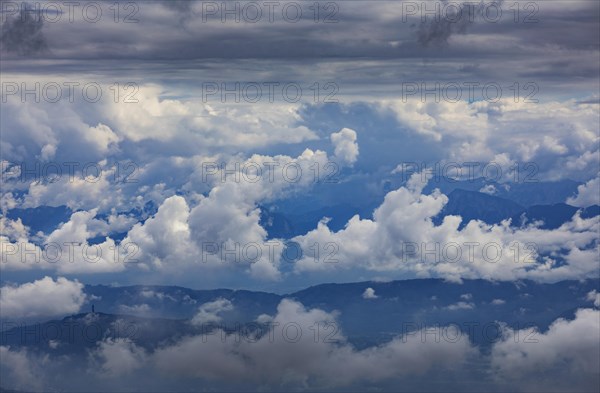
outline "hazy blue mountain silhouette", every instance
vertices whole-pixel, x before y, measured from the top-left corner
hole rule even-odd
[[[318,223],[325,217],[329,218],[328,225],[333,231],[338,231],[344,228],[347,223],[354,215],[359,214],[362,218],[371,217],[372,213],[376,206],[373,204],[366,206],[357,206],[346,204],[339,204],[330,206],[320,207],[316,209],[304,211],[298,211],[291,206],[285,205],[272,206],[261,209],[261,219],[260,223],[267,231],[270,238],[280,238],[288,239],[299,235],[303,235],[316,228]]]
[[[544,222],[540,227],[546,229],[556,229],[566,222],[570,221],[577,211],[581,210],[581,218],[590,218],[600,215],[600,206],[595,205],[582,209],[563,203],[551,205],[534,205],[517,214],[512,217],[512,224],[518,226],[538,221]]]
[[[459,189],[454,189],[448,196],[448,202],[437,216],[432,220],[438,226],[446,215],[460,215],[463,219],[460,228],[464,227],[470,220],[478,219],[489,224],[496,224],[510,217],[512,226],[521,226],[538,222],[541,229],[556,229],[573,218],[577,211],[581,210],[581,218],[590,218],[600,215],[600,206],[596,205],[582,209],[563,203],[559,203],[551,205],[534,205],[526,208],[508,199],[490,195],[484,193]]]
[[[108,313],[126,313],[129,307],[136,305],[147,305],[151,311],[143,316],[158,316],[168,318],[190,318],[197,312],[199,305],[221,298],[231,301],[235,309],[224,313],[227,320],[255,320],[260,314],[274,310],[282,297],[274,293],[240,290],[223,289],[207,290],[196,290],[175,286],[136,286],[114,287],[102,285],[85,286],[85,293],[95,299],[94,303],[97,311],[102,311]]]
[[[76,339],[59,344],[53,351],[81,353],[105,339],[127,338],[149,349],[171,342],[182,336],[201,333],[199,326],[194,326],[189,322],[202,304],[221,298],[230,300],[235,309],[220,314],[224,319],[218,324],[207,325],[209,329],[219,326],[231,331],[237,326],[246,326],[250,329],[260,329],[260,325],[251,323],[261,314],[275,315],[278,303],[284,298],[295,299],[308,308],[319,308],[329,312],[338,311],[341,330],[356,347],[365,347],[385,342],[396,336],[426,327],[457,325],[477,344],[488,345],[499,338],[499,321],[515,328],[537,326],[542,332],[557,318],[573,318],[576,309],[594,307],[586,297],[590,291],[600,289],[598,280],[576,281],[564,281],[551,284],[543,284],[530,281],[494,282],[483,280],[465,280],[462,284],[449,282],[439,279],[417,279],[386,282],[363,282],[340,284],[323,284],[285,295],[251,291],[215,290],[195,290],[172,286],[131,287],[85,286],[85,294],[103,298],[94,300],[97,312],[79,314],[40,324],[46,331],[53,332],[61,324],[75,323],[80,331],[75,330]],[[49,352],[52,335],[40,339],[32,327],[5,325],[5,329],[1,335],[0,345],[23,346]],[[151,317],[124,315],[122,306],[133,307],[139,304],[142,297],[152,310]],[[148,302],[149,291],[163,294],[160,300]],[[376,298],[366,299],[362,295],[368,287],[375,291]],[[91,324],[95,325],[87,340],[81,330]],[[65,326],[61,332],[62,341],[69,337]],[[134,334],[125,327],[135,325]]]
[[[499,183],[480,178],[470,180],[458,181],[441,177],[430,181],[424,189],[424,193],[429,193],[437,188],[443,193],[448,195],[456,189],[460,189],[470,191],[479,191],[485,187],[493,186],[495,191],[494,196],[504,198],[526,207],[537,205],[549,205],[558,203],[562,203],[577,193],[577,188],[581,183],[569,179],[552,182],[541,182]]]
[[[448,196],[448,202],[439,214],[432,220],[438,225],[442,222],[443,218],[448,215],[458,215],[463,218],[461,228],[465,226],[469,221],[477,219],[485,222],[489,224],[498,223],[503,220],[523,211],[524,207],[513,201],[479,192],[460,189],[454,189]]]

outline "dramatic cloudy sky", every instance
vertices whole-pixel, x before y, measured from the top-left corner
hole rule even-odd
[[[0,176],[0,320],[45,321],[87,311],[91,304],[110,303],[122,285],[143,284],[103,312],[151,318],[174,305],[192,312],[176,316],[186,327],[152,349],[134,340],[104,338],[85,350],[84,358],[63,356],[59,341],[49,340],[44,352],[0,344],[2,386],[27,390],[122,390],[174,391],[205,387],[295,389],[464,389],[596,391],[598,386],[600,293],[583,287],[600,278],[600,219],[580,211],[556,227],[530,221],[489,223],[465,215],[480,212],[475,202],[456,215],[447,215],[454,172],[439,174],[439,168],[461,168],[459,183],[483,198],[494,195],[528,207],[543,199],[584,209],[600,204],[600,3],[596,0],[540,1],[304,1],[84,0],[76,2],[0,0]],[[415,319],[427,314],[486,317],[504,306],[515,307],[514,320],[542,313],[534,326],[510,325],[508,320],[498,320],[498,339],[486,347],[461,334],[457,340],[423,340],[423,335],[445,335],[452,326],[424,326],[406,335],[394,326],[375,326],[386,337],[358,337],[344,321],[370,321],[364,313],[333,310],[328,295],[315,295],[314,305],[281,295],[270,311],[246,321],[261,324],[340,327],[334,342],[316,340],[308,333],[295,340],[258,336],[251,342],[235,341],[230,332],[216,329],[207,336],[184,333],[250,311],[239,306],[245,293],[202,300],[150,285],[175,285],[198,289],[233,288],[288,294],[315,284],[364,282],[346,302],[378,312],[380,304],[405,304],[380,289],[383,281],[432,277],[457,294],[426,295]],[[521,307],[537,283],[553,283],[575,279],[560,290],[571,296],[565,304],[537,297],[534,310]],[[486,279],[485,285],[511,285],[507,295],[486,299],[478,291],[462,291],[471,279]],[[84,327],[99,322],[100,312],[80,315]],[[103,299],[87,284],[105,284]],[[534,335],[538,346],[522,340]]]
[[[321,3],[317,15],[312,3],[280,1],[269,20],[269,9],[258,1],[263,17],[251,24],[256,9],[248,8],[237,23],[234,15],[224,15],[221,3],[182,1],[112,2],[97,1],[70,8],[55,2],[32,3],[33,11],[17,11],[21,3],[2,2],[1,68],[2,72],[2,202],[3,282],[23,282],[50,276],[104,283],[175,283],[199,288],[221,286],[282,290],[325,281],[420,277],[552,280],[597,277],[598,220],[578,218],[554,230],[486,224],[476,221],[460,227],[460,216],[449,217],[440,224],[431,222],[448,200],[444,193],[425,191],[426,176],[398,180],[398,166],[407,162],[497,163],[506,172],[515,165],[535,163],[538,181],[579,181],[578,191],[567,202],[581,208],[599,203],[599,19],[600,5],[595,1],[503,2],[470,8],[457,2],[428,3],[428,9],[440,8],[442,18],[427,17],[420,2],[348,1]],[[287,201],[324,208],[322,222],[292,239],[270,239],[259,218],[262,206]],[[452,263],[406,258],[402,244],[408,242],[499,244],[505,253],[497,263],[479,260]],[[73,214],[59,226],[35,233],[18,219],[5,218],[10,209],[67,206]],[[328,227],[326,208],[342,201],[376,207],[374,214],[355,216],[340,231]],[[23,250],[37,250],[45,244],[60,244],[63,252],[57,260],[22,263]],[[527,264],[505,252],[514,245],[538,244]],[[239,243],[246,253],[237,263],[211,248],[214,243],[227,248]],[[53,173],[59,165],[64,174],[53,181],[19,174],[18,167]],[[283,243],[292,241],[304,251],[304,257],[290,264],[283,256]],[[221,89],[232,89],[240,83],[241,101]],[[82,249],[86,249],[98,257],[94,264],[82,257]],[[241,180],[212,163],[241,172]],[[149,201],[159,209],[147,214],[141,211]],[[461,21],[452,22],[457,6],[464,10]],[[332,172],[336,178],[335,187],[323,186]],[[317,262],[310,252],[315,243],[321,251]],[[262,176],[251,177],[256,167],[263,168]],[[76,167],[74,177],[67,176],[69,165]],[[64,243],[77,244],[71,255]],[[429,91],[439,85],[438,99]],[[303,175],[290,182],[299,167]],[[170,353],[158,354],[167,363]],[[327,264],[329,254],[339,262]]]

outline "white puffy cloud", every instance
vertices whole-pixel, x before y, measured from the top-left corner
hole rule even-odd
[[[16,286],[5,286],[1,288],[0,295],[0,303],[3,317],[24,317],[55,316],[75,313],[79,311],[86,299],[86,295],[83,291],[83,284],[60,277],[55,280],[47,276],[42,279]]]
[[[237,267],[246,268],[250,275],[258,279],[277,280],[282,277],[278,269],[283,248],[283,242],[267,240],[267,232],[260,224],[260,211],[258,203],[282,197],[287,193],[307,188],[327,175],[325,169],[329,162],[327,154],[319,150],[306,149],[296,158],[284,155],[270,156],[255,154],[248,158],[195,158],[191,160],[195,168],[184,188],[190,192],[189,203],[183,196],[172,196],[165,199],[154,216],[132,228],[123,242],[136,244],[139,248],[141,265],[179,273],[193,269],[207,268],[218,269]],[[196,191],[210,189],[206,196]]]
[[[363,298],[366,299],[375,299],[379,297],[375,294],[375,293],[374,289],[369,287],[370,288],[366,288],[362,295]]]
[[[200,325],[210,323],[216,323],[221,322],[222,318],[220,314],[223,312],[233,310],[233,305],[228,299],[220,298],[213,301],[202,304],[199,308],[197,313],[194,316],[190,322],[195,325]]]
[[[102,108],[106,117],[114,122],[116,131],[124,137],[135,142],[146,140],[156,140],[164,142],[176,141],[185,142],[180,151],[189,151],[190,146],[207,151],[206,147],[258,147],[278,143],[296,143],[317,138],[316,134],[304,126],[298,126],[300,104],[293,104],[282,102],[267,103],[261,102],[251,105],[235,105],[217,102],[204,102],[200,99],[202,91],[197,91],[196,97],[189,100],[162,98],[170,92],[157,85],[140,85],[136,95],[137,103],[109,102]],[[185,95],[194,95],[188,91]]]
[[[599,109],[597,104],[582,104],[573,100],[561,102],[552,101],[536,103],[516,102],[511,99],[502,99],[497,102],[479,101],[471,103],[464,101],[456,102],[410,99],[386,100],[375,101],[378,108],[392,111],[399,123],[411,131],[438,142],[446,155],[439,160],[462,163],[471,162],[500,162],[503,155],[509,168],[512,163],[535,163],[539,172],[535,178],[551,180],[594,175],[599,164],[598,143],[598,123]],[[502,173],[512,175],[500,180],[506,181],[514,180],[514,172],[506,170]]]
[[[450,305],[446,307],[445,308],[451,311],[463,310],[468,309],[472,309],[476,306],[471,302],[468,302],[460,301],[458,302]]]
[[[393,111],[399,123],[416,132],[432,138],[437,141],[456,135],[460,135],[464,138],[469,137],[481,143],[484,137],[483,131],[487,128],[488,115],[481,111],[480,105],[470,105],[466,100],[454,103],[445,101],[437,103],[418,99],[407,99],[403,101],[399,99],[379,102],[382,107]]]
[[[239,105],[216,102],[208,104],[201,99],[203,90],[193,93],[186,89],[186,98],[173,99],[167,97],[175,93],[168,88],[154,84],[136,83],[126,92],[124,84],[115,90],[114,81],[98,79],[93,80],[81,75],[71,103],[67,94],[56,102],[44,99],[21,100],[19,94],[5,96],[6,114],[2,119],[3,127],[7,132],[3,133],[2,154],[7,160],[17,162],[38,159],[46,162],[51,160],[88,162],[100,161],[108,155],[121,153],[125,142],[155,141],[169,144],[170,154],[190,156],[200,151],[207,153],[212,149],[260,147],[283,143],[295,143],[318,139],[317,135],[305,126],[299,125],[301,103],[273,102],[259,102],[252,105]],[[36,83],[43,85],[69,83],[72,79],[57,77],[38,76]],[[83,95],[83,86],[93,83],[102,94],[98,101]],[[28,75],[11,74],[11,82],[30,87],[34,84]]]
[[[579,186],[578,187],[576,196],[568,198],[566,203],[571,205],[584,208],[589,206],[596,205],[600,205],[600,176],[590,180],[586,183]]]
[[[247,150],[279,143],[295,143],[315,139],[317,135],[302,125],[300,105],[271,103],[265,116],[264,107],[211,104],[186,99],[158,85],[141,85],[138,94],[139,103],[103,101],[94,106],[34,106],[10,120],[28,129],[21,135],[35,141],[34,148],[15,149],[20,136],[15,133],[7,140],[14,159],[34,156],[38,159],[69,156],[60,146],[75,154],[73,133],[81,133],[86,148],[103,163],[101,180],[93,182],[76,177],[73,182],[64,178],[54,183],[30,183],[22,207],[66,205],[74,209],[97,210],[101,212],[124,210],[151,200],[161,206],[156,216],[135,225],[122,217],[109,225],[121,232],[129,231],[125,242],[136,248],[140,269],[185,273],[204,266],[220,269],[234,264],[223,262],[222,253],[206,253],[205,246],[217,245],[221,250],[252,245],[261,250],[262,256],[254,260],[240,256],[240,266],[255,278],[281,280],[280,249],[271,255],[265,228],[261,227],[259,205],[307,188],[314,182],[314,166],[319,165],[321,175],[331,159],[347,166],[356,163],[359,151],[356,132],[347,127],[329,136],[334,152],[330,155],[321,150],[307,149],[298,156],[255,154],[248,157]],[[389,193],[371,221],[355,216],[342,231],[332,234],[324,221],[313,231],[296,239],[305,247],[314,239],[321,245],[335,242],[339,247],[336,258],[350,268],[385,271],[402,271],[422,277],[513,279],[519,277],[547,280],[593,276],[594,251],[591,236],[598,221],[576,219],[553,232],[533,228],[514,230],[503,224],[489,226],[475,220],[458,231],[459,217],[449,217],[439,226],[433,225],[430,219],[445,205],[446,197],[438,192],[427,196],[405,188]],[[548,102],[537,105],[510,102],[436,103],[418,101],[375,100],[373,105],[383,111],[391,111],[401,124],[426,138],[439,141],[448,160],[492,160],[506,169],[518,162],[558,157],[560,163],[545,171],[548,178],[563,178],[571,173],[584,173],[598,163],[594,153],[598,138],[593,131],[598,112],[597,106],[573,102]],[[443,245],[460,244],[463,256],[468,253],[464,243],[498,244],[504,254],[498,263],[488,263],[479,255],[474,263],[433,263],[409,257],[403,245],[423,242]],[[110,250],[124,251],[110,238],[90,250],[102,250],[101,264],[55,264],[60,273],[123,271],[127,267],[115,262]],[[139,157],[139,184],[123,186],[112,181],[107,157],[121,154]],[[203,165],[207,160],[224,161],[227,167],[259,165],[264,171],[257,181],[249,181],[243,169],[232,175],[219,168],[207,177]],[[48,239],[80,242],[85,246],[93,231],[70,233],[67,225],[49,235]],[[295,272],[326,270],[335,266],[309,262],[305,259],[295,265]],[[522,250],[529,241],[541,247],[536,251],[521,250],[518,258],[511,254],[511,246],[516,243]],[[303,173],[297,181],[286,178],[282,169],[287,167],[294,173],[299,167]],[[34,240],[21,231],[19,240],[28,247],[37,247]],[[528,252],[539,259],[535,265],[521,263]],[[539,138],[531,138],[534,123],[547,134]],[[77,118],[56,127],[58,114]],[[18,206],[18,199],[2,194],[7,206]],[[2,268],[27,268],[33,265],[10,263]],[[596,183],[592,180],[579,193],[583,196]],[[159,153],[154,144],[158,143],[167,149]],[[271,162],[277,164],[274,170],[264,170]],[[51,137],[38,133],[37,129],[45,129]]]
[[[0,246],[2,252],[0,256],[0,270],[26,270],[35,268],[42,269],[51,269],[54,265],[47,263],[40,263],[43,261],[44,251],[41,247],[28,240],[28,236],[25,235],[12,239],[6,236],[0,236]]]
[[[146,352],[128,339],[109,340],[99,342],[97,349],[90,353],[92,362],[99,365],[99,369],[95,369],[95,372],[105,377],[109,377],[113,378],[128,374],[142,367],[143,366],[147,356]]]
[[[57,181],[49,182],[34,181],[30,183],[27,195],[25,196],[22,207],[26,208],[42,206],[60,206],[65,205],[74,210],[79,209],[91,209],[98,208],[103,210],[122,205],[123,201],[119,187],[110,182],[110,177],[115,175],[109,170],[102,170],[98,165],[99,171],[97,172],[91,171],[89,177],[84,177],[77,175],[72,177],[65,175],[61,176]]]
[[[161,267],[164,261],[170,261],[174,264],[178,261],[187,261],[194,253],[190,243],[190,232],[188,223],[189,213],[189,208],[184,198],[179,196],[173,196],[166,199],[160,207],[155,215],[144,222],[135,224],[122,242],[126,244],[132,243],[140,251],[139,260],[143,263]]]
[[[13,220],[9,219],[4,216],[0,217],[0,232],[2,235],[0,238],[3,241],[10,239],[14,240],[19,239],[27,239],[29,235],[29,228],[23,224],[21,219]],[[2,253],[6,252],[3,248]]]
[[[600,308],[600,293],[599,293],[595,290],[593,290],[588,293],[586,297],[587,300],[593,302],[594,306]]]
[[[72,161],[87,160],[82,162],[98,161],[117,151],[117,147],[121,139],[114,130],[102,121],[96,120],[94,116],[86,116],[86,105],[79,102],[69,103],[66,96],[57,102],[49,102],[43,99],[36,103],[32,97],[22,101],[18,95],[8,95],[3,105],[8,109],[3,117],[2,123],[7,132],[3,133],[2,153],[6,159],[16,162],[31,162],[32,158],[46,162],[67,157]],[[44,78],[36,83],[57,83],[56,79],[50,81]],[[32,81],[23,82],[22,86],[32,86]],[[87,103],[87,107],[95,107],[96,103]]]
[[[581,309],[576,312],[574,320],[557,319],[544,334],[535,328],[516,330],[505,328],[503,332],[503,339],[494,345],[491,354],[491,366],[496,378],[504,379],[508,381],[524,381],[520,388],[540,390],[540,382],[543,389],[558,390],[588,390],[593,387],[594,377],[597,385],[598,373],[600,366],[600,343],[598,339],[600,332],[600,311],[589,309]],[[546,375],[546,378],[534,377],[536,375]]]
[[[111,231],[118,229],[122,229],[131,225],[131,219],[118,215],[110,215],[107,222],[96,218],[97,208],[89,211],[80,211],[73,213],[68,221],[59,225],[56,229],[47,236],[31,240],[27,232],[18,225],[9,221],[3,224],[10,230],[6,232],[9,236],[0,236],[0,244],[2,248],[2,261],[0,268],[4,270],[51,269],[63,274],[117,272],[125,269],[125,262],[134,261],[133,255],[138,251],[136,245],[123,243],[117,245],[113,239],[107,236],[103,242],[91,245],[88,240],[97,236],[105,236]]]
[[[347,128],[342,128],[339,132],[330,134],[331,141],[334,146],[334,153],[336,157],[344,163],[351,165],[355,163],[358,157],[359,152],[359,148],[356,142],[357,138],[357,134],[354,130]]]
[[[189,169],[189,177],[183,186],[188,192],[187,198],[161,190],[154,197],[146,185],[139,187],[139,191],[160,202],[157,214],[135,225],[132,217],[115,213],[115,207],[123,204],[120,192],[110,193],[117,186],[108,182],[109,174],[105,174],[97,181],[62,179],[54,183],[32,183],[24,205],[30,207],[42,204],[59,205],[65,202],[72,208],[98,206],[90,210],[75,212],[70,219],[43,239],[44,243],[60,245],[61,257],[57,263],[45,263],[43,268],[54,268],[63,273],[117,272],[133,266],[123,261],[138,261],[137,267],[145,271],[155,269],[180,275],[195,269],[244,267],[254,278],[276,280],[280,278],[278,267],[283,243],[267,241],[267,232],[260,224],[260,213],[258,203],[279,198],[294,190],[305,189],[328,175],[326,169],[330,162],[326,153],[318,150],[305,149],[298,157],[255,155],[248,158],[227,157],[182,159],[180,164]],[[45,247],[34,245],[23,227],[19,234],[19,243],[11,246],[17,252],[6,254],[9,261],[3,268],[10,269],[23,269],[41,265],[18,263],[25,246],[36,250],[38,255],[44,257]],[[99,244],[87,244],[90,238],[128,230],[126,238],[119,244],[109,237]],[[95,219],[98,212],[112,211],[106,220]],[[227,250],[234,250],[236,263],[222,263],[232,256]],[[141,166],[138,175],[143,178],[149,168]],[[67,247],[76,247],[74,255]],[[141,205],[136,196],[135,205]],[[206,196],[199,193],[208,191]]]
[[[491,184],[487,184],[478,191],[489,195],[493,195],[497,193],[497,190],[495,186]]]
[[[332,244],[337,245],[336,259],[344,263],[326,263],[314,260],[308,253],[295,264],[296,272],[354,269],[358,268],[376,271],[402,271],[418,277],[428,277],[435,276],[457,281],[463,278],[480,278],[498,280],[511,280],[521,278],[528,278],[541,281],[555,281],[598,277],[597,234],[600,223],[598,218],[583,219],[576,215],[571,221],[554,230],[545,230],[532,226],[524,228],[513,228],[506,221],[499,224],[489,225],[477,220],[471,221],[460,230],[461,216],[446,216],[440,225],[435,225],[432,220],[442,209],[449,199],[437,190],[429,195],[422,195],[423,181],[418,173],[411,177],[407,185],[387,194],[383,202],[373,213],[373,219],[361,219],[358,215],[351,218],[343,229],[333,233],[327,226],[326,222],[319,223],[316,229],[294,239],[306,250],[315,244],[323,245]]]
[[[56,262],[42,261],[53,264],[60,273],[76,273],[115,272],[124,270],[131,250],[123,244],[118,246],[113,239],[106,237],[104,241],[98,244],[89,244],[88,239],[100,234],[106,234],[110,224],[95,218],[97,210],[81,211],[73,213],[69,221],[61,225],[47,237],[44,248],[48,250],[53,249],[48,245],[56,245],[60,259]]]
[[[259,224],[259,211],[254,205],[245,201],[234,185],[226,184],[221,187],[215,187],[207,197],[201,199],[191,210],[183,197],[175,196],[167,198],[159,208],[157,214],[142,223],[136,224],[129,232],[123,242],[127,244],[134,244],[139,253],[140,267],[157,269],[175,274],[183,274],[194,269],[220,269],[244,266],[248,268],[260,278],[265,279],[277,278],[278,274],[276,267],[281,250],[270,255],[266,243],[266,232]],[[259,254],[249,254],[255,251],[254,247],[260,249],[260,258],[255,258]],[[228,250],[232,250],[233,255],[228,255]],[[248,247],[254,248],[248,252]]]

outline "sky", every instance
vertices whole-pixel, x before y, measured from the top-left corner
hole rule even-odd
[[[426,190],[428,175],[405,173],[403,165],[424,162],[426,168],[461,168],[460,178],[485,176],[506,187],[530,178],[540,182],[577,181],[577,192],[564,202],[583,208],[599,203],[599,35],[598,1],[558,1],[481,3],[360,1],[310,2],[202,2],[198,1],[82,2],[71,7],[60,2],[2,2],[1,54],[2,111],[0,147],[3,181],[1,201],[3,258],[2,283],[22,283],[48,276],[101,284],[173,284],[199,288],[232,287],[284,292],[323,282],[439,277],[454,281],[471,279],[556,281],[597,277],[598,220],[577,218],[555,230],[484,223],[475,220],[461,227],[461,216],[453,216],[436,225],[432,220],[449,200],[442,192]],[[322,219],[302,233],[286,238],[272,238],[260,213],[276,206],[301,214],[322,208]],[[68,206],[69,219],[39,233],[6,215],[13,209],[45,207]],[[406,248],[421,244],[459,245],[459,263],[444,260],[410,256]],[[328,224],[328,211],[343,203],[365,208],[335,229]],[[502,256],[488,258],[488,244],[498,245]],[[497,185],[488,185],[485,191],[494,195]],[[471,259],[470,244],[478,243]]]
[[[244,390],[391,390],[596,391],[599,383],[600,248],[600,153],[600,2],[593,0],[410,1],[406,0],[266,1],[137,0],[23,1],[0,0],[0,346],[2,389],[82,391],[91,389],[111,391]],[[84,327],[99,326],[104,335],[75,345],[46,337],[33,346],[12,336],[21,326],[54,318]],[[274,335],[250,331],[251,340],[240,340],[237,324],[282,327]],[[123,320],[140,329],[138,337],[108,335]],[[465,334],[462,328],[495,326],[497,339]],[[336,340],[319,339],[332,326]],[[290,339],[289,324],[300,332]]]

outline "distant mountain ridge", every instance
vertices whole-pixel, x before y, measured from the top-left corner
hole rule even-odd
[[[504,219],[513,218],[513,225],[520,225],[523,212],[529,222],[543,220],[546,229],[555,228],[572,217],[577,208],[565,204],[566,199],[575,195],[580,182],[569,180],[549,182],[498,183],[481,178],[463,181],[441,178],[430,180],[423,192],[427,194],[437,188],[449,197],[449,203],[433,222],[439,223],[444,216],[450,214],[463,216],[463,225],[473,219],[479,219],[487,223],[497,223]],[[381,204],[386,193],[401,186],[399,179],[393,178],[384,181],[377,192],[354,183],[315,184],[315,189],[300,197],[292,196],[261,206],[260,224],[267,230],[269,238],[280,238],[288,239],[298,235],[302,235],[315,228],[320,220],[325,217],[331,218],[327,225],[336,232],[343,228],[351,217],[358,213],[362,218],[372,218],[373,210]],[[12,209],[5,213],[7,217],[14,220],[21,218],[24,225],[30,227],[31,233],[43,232],[48,234],[61,224],[68,221],[73,211],[65,206],[41,206],[34,208]],[[157,212],[158,206],[149,200],[143,207],[139,207],[121,213],[144,221]],[[587,207],[582,217],[596,216],[600,214],[600,206]],[[111,233],[111,237],[118,241],[125,237],[126,233]],[[88,240],[92,244],[104,241],[105,235]],[[494,194],[480,192],[487,188]],[[106,219],[106,215],[99,214],[97,218]],[[354,195],[350,200],[347,195]]]
[[[231,306],[219,314],[219,321],[214,323],[214,328],[221,325],[230,328],[234,326],[255,323],[260,315],[276,315],[278,303],[285,298],[297,301],[307,308],[318,308],[328,312],[337,312],[341,329],[351,342],[360,347],[379,344],[403,333],[429,326],[444,326],[451,324],[475,323],[483,327],[501,322],[513,327],[538,326],[542,331],[558,318],[572,318],[577,309],[594,307],[587,296],[592,290],[600,291],[600,282],[596,279],[581,281],[565,281],[549,284],[537,283],[532,281],[494,282],[483,280],[464,280],[461,284],[448,282],[441,279],[416,279],[410,280],[383,282],[370,281],[340,284],[320,284],[289,294],[281,295],[264,292],[225,289],[201,290],[169,286],[143,286],[111,287],[98,285],[85,287],[85,293],[98,311],[64,317],[62,321],[79,321],[80,325],[92,322],[97,324],[103,333],[90,342],[76,342],[62,349],[66,351],[81,352],[113,334],[115,321],[137,326],[134,340],[139,345],[149,348],[185,335],[199,334],[198,327],[189,323],[202,305],[222,299],[229,301]],[[2,331],[0,345],[19,346],[19,338],[32,329],[21,326]],[[476,343],[490,344],[480,331],[472,331],[470,339]],[[148,315],[130,315],[142,304],[147,304]],[[49,339],[32,344],[42,350],[50,350]],[[369,287],[373,296],[363,296]]]
[[[582,209],[565,203],[558,203],[550,205],[536,205],[525,207],[508,199],[475,191],[456,189],[448,194],[448,202],[437,216],[433,220],[436,225],[440,224],[446,215],[460,215],[463,219],[461,229],[471,220],[480,220],[490,224],[497,224],[506,219],[511,219],[512,226],[519,226],[542,222],[541,229],[554,229],[571,220],[580,209],[582,218],[590,218],[600,215],[600,206],[594,205]]]
[[[460,189],[454,189],[448,196],[448,202],[437,216],[433,220],[436,225],[440,224],[445,216],[450,215],[460,215],[463,219],[460,227],[464,227],[470,220],[481,220],[489,224],[498,223],[507,218],[517,214],[524,210],[523,206],[510,200],[479,192]]]

